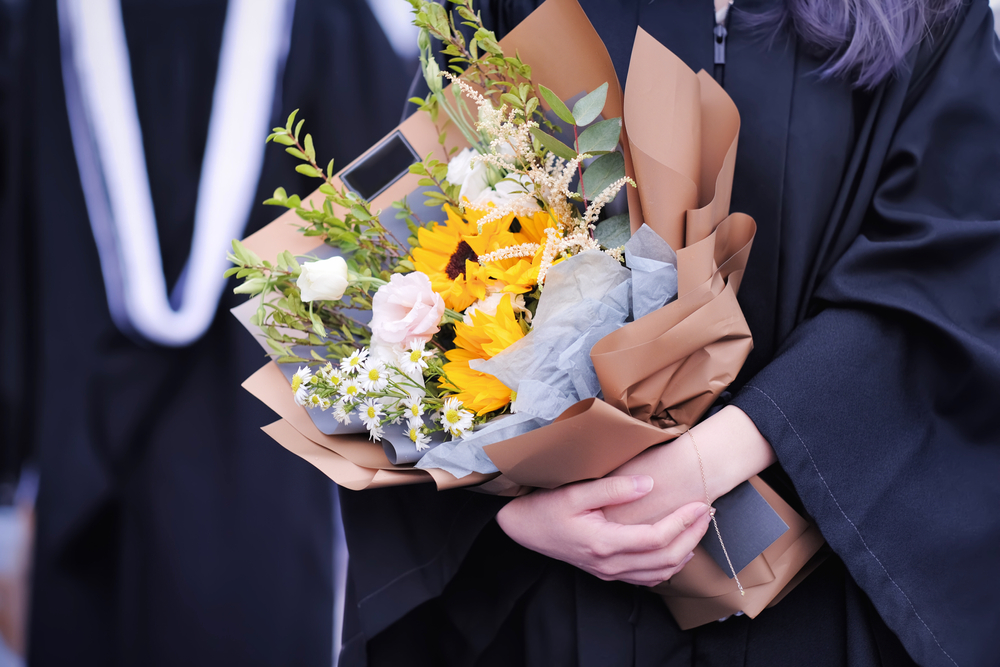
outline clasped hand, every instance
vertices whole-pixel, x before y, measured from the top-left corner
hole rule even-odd
[[[633,502],[647,495],[653,488],[654,480],[646,475],[625,476],[621,475],[570,485],[552,490],[540,490],[507,504],[497,516],[498,523],[509,536],[523,546],[543,554],[569,563],[603,580],[618,580],[639,585],[652,586],[669,579],[690,560],[694,548],[704,535],[710,521],[709,506],[703,502],[690,503],[652,524],[627,525],[608,520],[604,508]]]
[[[617,580],[649,587],[670,579],[685,566],[712,519],[706,498],[712,501],[776,461],[773,450],[748,417],[737,408],[729,406],[694,429],[697,440],[686,434],[673,442],[647,450],[604,478],[571,484],[551,490],[539,490],[511,501],[497,514],[497,522],[506,534],[524,547],[571,564],[603,580]]]

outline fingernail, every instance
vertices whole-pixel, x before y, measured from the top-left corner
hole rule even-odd
[[[711,516],[714,515],[714,508],[707,504],[702,504],[698,509],[697,515],[698,519],[707,514]]]
[[[695,556],[694,552],[690,552],[684,559],[681,564],[681,566],[685,565]]]
[[[637,475],[632,477],[635,489],[638,493],[648,493],[653,487],[653,480],[650,476],[642,475]]]

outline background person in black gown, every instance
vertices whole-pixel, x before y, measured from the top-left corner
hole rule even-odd
[[[327,665],[331,663],[333,617],[331,496],[329,482],[309,465],[284,451],[258,430],[274,417],[238,385],[266,361],[259,347],[226,310],[242,300],[226,289],[213,324],[197,342],[173,349],[122,334],[112,321],[71,140],[63,85],[56,0],[18,2],[22,51],[18,65],[3,70],[2,113],[4,179],[0,282],[3,286],[3,446],[16,462],[29,450],[42,473],[29,652],[32,665]],[[188,256],[227,0],[122,0],[122,14],[166,280],[173,287]],[[286,65],[271,110],[273,126],[298,106],[322,157],[344,165],[395,125],[408,78],[364,1],[296,0]],[[314,186],[292,172],[294,160],[275,147],[268,148],[254,199],[260,203],[280,184],[305,195]],[[277,210],[254,205],[247,233],[276,217]]]
[[[562,560],[575,561],[593,573],[595,558],[574,559],[564,547],[581,532],[569,529],[573,513],[615,502],[605,480],[588,484],[597,504],[545,508],[543,498],[568,498],[564,491],[513,500],[498,519],[517,539],[562,561],[517,545],[493,520],[508,501],[460,491],[437,493],[429,484],[364,492],[340,491],[351,559],[351,595],[341,665],[534,665],[599,666],[970,665],[1000,665],[997,549],[1000,539],[1000,420],[1000,271],[1000,47],[987,0],[966,1],[907,53],[904,66],[869,89],[854,87],[850,77],[818,77],[827,54],[786,29],[771,40],[757,18],[791,0],[737,0],[730,22],[724,85],[740,111],[742,122],[731,209],[753,215],[759,227],[739,296],[756,344],[732,390],[734,403],[772,447],[778,463],[763,473],[769,483],[815,520],[829,545],[828,559],[774,608],[681,633],[658,597],[641,587],[600,579]],[[639,25],[695,69],[713,72],[712,3],[581,0],[625,84],[632,40]],[[701,496],[689,438],[657,450],[688,455],[684,466],[649,468],[665,511]],[[531,0],[481,2],[485,19],[502,35],[540,3]],[[699,429],[705,453],[726,440]],[[635,579],[610,564],[604,578]],[[722,476],[705,454],[710,485]],[[694,497],[669,499],[670,492],[688,486]],[[519,519],[508,521],[511,508],[527,509]],[[640,493],[617,494],[617,501],[631,501]]]

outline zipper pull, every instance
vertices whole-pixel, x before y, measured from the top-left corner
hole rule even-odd
[[[714,29],[714,40],[715,44],[714,51],[714,65],[725,65],[726,43],[728,32],[724,24],[717,24]]]
[[[718,9],[715,13],[715,26],[713,31],[714,53],[714,77],[720,86],[724,85],[724,71],[726,59],[726,51],[728,32],[726,27],[733,0],[729,0]],[[716,2],[716,7],[720,7],[720,3]]]

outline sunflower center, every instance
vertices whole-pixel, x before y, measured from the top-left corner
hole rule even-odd
[[[478,261],[478,256],[472,248],[463,240],[457,246],[451,256],[448,264],[445,268],[445,272],[451,280],[457,279],[459,275],[464,275],[466,262],[468,260],[475,262]]]

